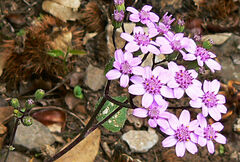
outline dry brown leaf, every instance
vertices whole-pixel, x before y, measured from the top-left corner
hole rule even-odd
[[[58,3],[62,5],[67,7],[74,8],[78,9],[80,6],[80,0],[51,0]]]
[[[6,120],[12,116],[14,108],[13,110],[13,107],[9,106],[5,106],[7,107],[0,107],[0,123],[4,122]]]
[[[100,136],[101,134],[100,129],[97,129],[90,134],[82,141],[56,161],[57,162],[80,162],[78,161],[87,162],[93,162],[95,158],[98,153],[100,142]]]
[[[5,138],[7,134],[6,135],[7,130],[7,126],[6,128],[3,124],[0,123],[0,149],[1,149]]]

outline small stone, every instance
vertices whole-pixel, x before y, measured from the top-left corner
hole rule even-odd
[[[216,34],[212,34],[203,36],[202,39],[204,41],[206,41],[210,39],[213,40],[213,45],[221,45],[225,42],[231,37],[232,33],[218,33]]]
[[[124,134],[123,133],[122,139],[127,142],[132,152],[146,152],[150,149],[157,143],[159,139],[157,134],[156,133],[153,129],[148,130],[150,131],[131,130]]]
[[[237,118],[236,121],[233,126],[233,130],[238,133],[240,133],[240,118]]]
[[[50,133],[49,129],[42,124],[36,120],[33,119],[33,124],[30,126],[25,126],[22,124],[21,124],[18,126],[14,140],[14,144],[23,146],[31,150],[36,150],[40,151],[41,149],[42,148],[46,146],[44,145],[50,145],[54,143],[55,141],[55,140],[54,136]]]
[[[7,159],[6,162],[15,162],[13,161],[18,162],[30,162],[28,161],[36,162],[40,162],[40,160],[34,158],[34,160],[32,160],[28,157],[18,152],[14,151],[10,151]],[[0,160],[1,162],[5,160],[4,159],[6,155],[5,153],[4,155],[0,157]]]
[[[230,159],[238,161],[240,160],[240,152],[235,151],[230,155]]]
[[[105,85],[106,79],[106,78],[104,74],[104,70],[98,68],[93,66],[90,64],[87,69],[86,72],[85,84],[91,89],[94,91],[100,90]]]

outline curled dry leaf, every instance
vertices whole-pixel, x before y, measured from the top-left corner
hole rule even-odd
[[[0,123],[0,149],[1,149],[5,138],[7,134],[6,135],[7,130],[7,126],[6,128],[3,124]]]
[[[83,140],[79,143],[73,148],[57,160],[55,161],[58,162],[70,162],[68,161],[75,162],[80,162],[78,161],[87,162],[93,162],[95,158],[98,153],[100,142],[100,137],[101,133],[99,129],[97,129],[90,134]]]
[[[62,111],[58,110],[52,110],[46,109],[48,110],[41,110],[33,113],[32,116],[34,118],[46,126],[49,126],[55,124],[60,124],[62,129],[64,129],[66,121],[66,113]]]

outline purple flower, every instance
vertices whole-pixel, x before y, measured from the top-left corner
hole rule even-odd
[[[113,64],[113,65],[115,69],[110,70],[106,75],[106,76],[108,79],[109,80],[114,80],[120,78],[120,86],[124,87],[128,87],[127,86],[129,82],[129,74],[135,74],[137,75],[142,72],[142,67],[138,66],[141,62],[141,58],[137,57],[132,57],[134,56],[130,53],[128,52],[122,53],[124,52],[120,49],[119,49],[115,51],[115,60]]]
[[[215,121],[219,121],[221,118],[221,113],[225,113],[227,112],[227,108],[223,105],[226,101],[224,96],[218,93],[220,86],[220,82],[215,79],[215,80],[211,81],[213,82],[205,80],[203,86],[203,92],[201,89],[197,91],[198,95],[199,95],[196,99],[192,99],[190,102],[190,105],[195,108],[202,108],[202,113],[205,117],[209,114]]]
[[[118,10],[114,10],[114,20],[116,20],[118,22],[122,22],[124,18],[124,11],[122,10],[119,12]]]
[[[197,147],[195,143],[197,143],[197,137],[194,131],[198,126],[199,124],[197,120],[194,120],[190,122],[190,115],[189,111],[185,110],[183,110],[180,115],[179,120],[178,119],[175,115],[172,114],[170,118],[169,116],[168,122],[169,120],[169,128],[165,129],[161,129],[162,131],[170,136],[163,140],[162,143],[163,147],[171,147],[175,145],[176,145],[176,153],[178,157],[180,157],[184,156],[186,148],[190,153],[194,154],[198,151]]]
[[[185,23],[184,20],[178,19],[178,25],[183,26],[184,26]]]
[[[125,48],[127,51],[132,52],[138,51],[139,49],[140,48],[143,54],[146,54],[147,52],[151,52],[157,55],[161,53],[160,52],[157,47],[156,47],[152,44],[157,44],[150,39],[153,37],[151,37],[145,33],[142,27],[136,26],[138,27],[134,27],[133,34],[133,36],[127,33],[121,33],[121,37],[127,41],[129,41],[128,42]]]
[[[205,63],[209,68],[212,72],[215,72],[215,70],[221,70],[221,66],[218,62],[213,59],[214,57],[215,59],[216,55],[214,53],[210,52],[205,49],[201,47],[197,47],[195,51],[194,52],[186,55],[185,60],[196,60],[197,58],[198,65],[202,67],[204,64]]]
[[[162,18],[163,25],[164,23],[166,25],[169,30],[171,27],[172,22],[175,21],[175,18],[171,19],[172,17],[172,15],[168,16],[167,17],[168,13],[167,11]]]
[[[187,52],[191,53],[195,51],[196,50],[196,46],[195,42],[191,39],[186,37],[184,37],[184,33],[179,33],[175,34],[169,31],[166,35],[165,33],[163,38],[162,36],[156,38],[156,42],[160,47],[160,52],[166,54],[171,54],[174,50],[176,51],[180,51],[183,56],[183,59],[185,59],[185,57],[186,53],[181,49],[185,49]]]
[[[122,5],[124,2],[124,0],[114,0],[114,4],[117,5]]]
[[[129,17],[129,19],[133,22],[139,22],[139,20],[142,24],[146,24],[150,22],[157,22],[159,21],[159,17],[154,13],[149,11],[153,8],[151,7],[153,6],[145,5],[140,12],[134,8],[132,7],[127,7],[127,9],[126,10],[132,13]]]
[[[142,99],[142,103],[143,107],[147,108],[152,104],[154,100],[156,101],[158,105],[162,105],[163,102],[165,102],[162,96],[169,98],[174,98],[173,93],[171,89],[164,85],[167,82],[168,78],[167,74],[167,70],[159,66],[158,66],[152,71],[150,67],[146,66],[142,72],[142,77],[138,76],[135,76],[131,77],[131,81],[135,84],[129,86],[129,93],[133,94],[134,95],[143,95]]]
[[[162,104],[160,105],[159,105],[155,102],[152,103],[149,108],[138,108],[134,109],[133,114],[133,115],[138,117],[140,118],[144,118],[149,117],[150,119],[148,121],[149,126],[153,128],[157,127],[157,125],[158,125],[164,129],[168,128],[169,126],[168,122],[165,119],[169,117],[170,115],[170,113],[164,111],[166,110],[168,106],[168,102],[167,102],[163,100]]]
[[[148,23],[147,25],[149,29],[149,36],[154,37],[160,34],[166,34],[169,30],[166,25],[161,22],[157,23]]]
[[[224,144],[226,144],[226,137],[219,133],[218,132],[222,130],[225,127],[219,122],[213,123],[212,125],[208,125],[207,122],[207,121],[203,115],[202,114],[198,114],[197,116],[198,122],[199,120],[200,127],[196,128],[194,132],[198,135],[199,135],[198,140],[198,144],[203,147],[203,146],[207,145],[208,150],[211,154],[215,152],[214,147],[213,140],[214,140],[219,143]]]
[[[198,73],[194,70],[186,70],[184,66],[179,66],[175,63],[171,61],[171,62],[168,63],[169,75],[168,74],[169,79],[168,84],[167,82],[168,87],[173,88],[174,97],[178,99],[179,99],[184,95],[184,91],[190,98],[194,98],[193,99],[198,97],[198,91],[202,92],[200,91],[202,85],[200,81],[196,80]]]

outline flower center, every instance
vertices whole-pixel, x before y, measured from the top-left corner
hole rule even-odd
[[[132,72],[132,68],[128,62],[126,61],[125,61],[121,64],[120,71],[121,73],[126,74],[131,74]]]
[[[148,20],[150,15],[149,16],[149,11],[145,11],[143,10],[141,11],[140,11],[139,15],[141,20]]]
[[[175,79],[176,81],[180,86],[180,87],[184,89],[188,88],[188,86],[192,84],[193,77],[192,77],[190,72],[189,74],[189,72],[185,70],[186,71],[180,70],[181,71],[177,72],[176,73]]]
[[[168,29],[164,24],[158,24],[160,25],[156,25],[156,27],[157,31],[161,34],[165,33],[169,30]]]
[[[188,141],[190,138],[190,131],[188,129],[188,127],[187,127],[182,124],[183,125],[179,126],[175,133],[175,135],[179,142],[180,141]]]
[[[158,107],[154,106],[154,107],[149,108],[148,115],[152,118],[158,118],[159,116],[160,111]]]
[[[217,101],[218,101],[215,94],[213,93],[215,92],[209,92],[209,91],[203,95],[202,100],[205,105],[209,108],[216,106],[217,106]]]
[[[143,82],[144,88],[148,93],[153,94],[160,94],[160,90],[163,84],[162,84],[160,80],[159,80],[153,76],[151,78],[147,79],[145,79],[144,84]]]
[[[195,55],[196,56],[200,56],[201,60],[204,62],[211,58],[207,50],[201,47],[197,47],[197,49]]]
[[[204,128],[204,138],[208,139],[206,140],[211,140],[215,138],[216,138],[216,134],[215,130],[210,126],[212,125],[208,125],[207,128]]]
[[[148,36],[149,35],[137,33],[136,35],[135,33],[135,41],[136,41],[138,45],[147,46],[150,42],[150,40]]]
[[[178,50],[182,49],[182,48],[180,40],[173,40],[171,43],[171,45],[174,50]]]

